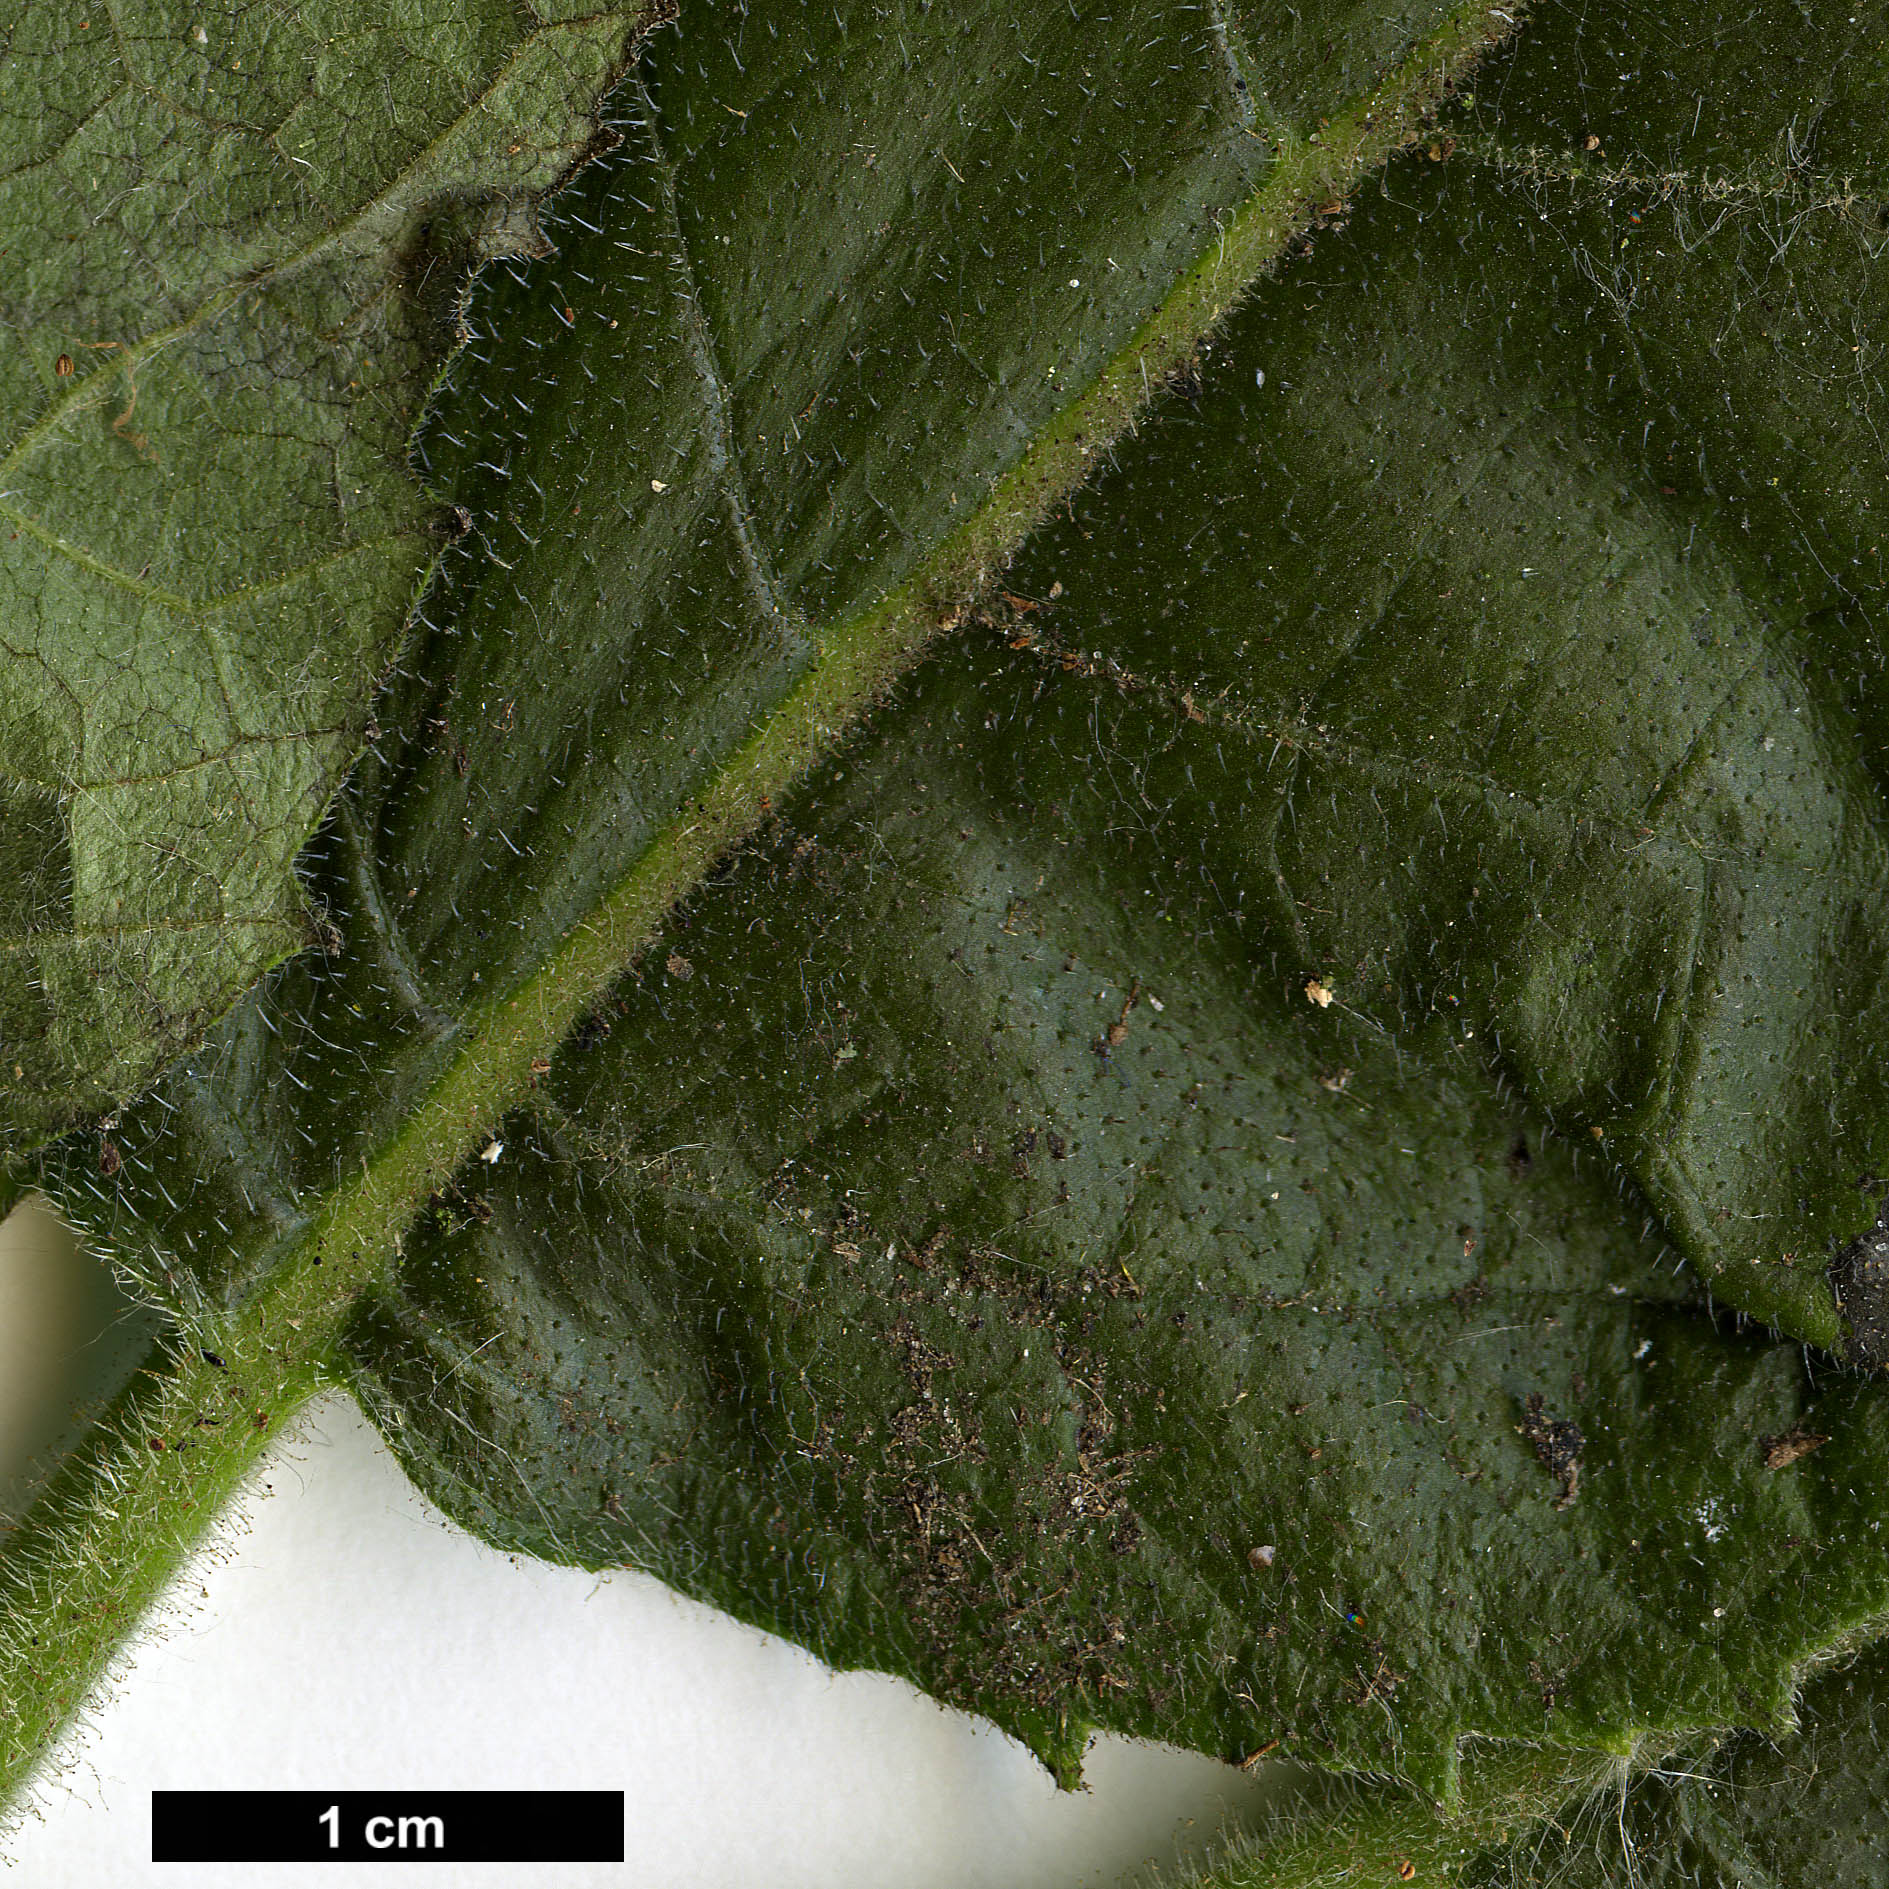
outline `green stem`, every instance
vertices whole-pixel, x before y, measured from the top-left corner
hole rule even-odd
[[[1481,4],[1463,6],[1377,89],[1305,138],[1283,142],[1266,183],[1228,218],[1216,242],[1092,382],[994,483],[989,497],[916,572],[877,605],[826,630],[808,673],[655,838],[625,875],[520,986],[471,1010],[460,1050],[411,1117],[359,1175],[337,1190],[284,1266],[290,1271],[318,1265],[338,1309],[375,1276],[419,1208],[506,1112],[529,1099],[533,1060],[548,1055],[657,932],[670,910],[941,634],[955,627],[1033,529],[1080,486],[1175,370],[1186,363],[1315,214],[1415,137],[1445,86],[1510,29]]]
[[[0,1576],[0,1784],[10,1798],[100,1682],[110,1662],[229,1502],[269,1441],[326,1379],[321,1348],[285,1325],[274,1305],[257,1305],[229,1322],[214,1353],[193,1342],[167,1337],[6,1541]]]
[[[1237,209],[1156,312],[992,488],[984,502],[911,577],[874,607],[826,630],[812,668],[539,969],[515,989],[471,1010],[454,1059],[400,1130],[325,1205],[249,1305],[154,1365],[53,1483],[12,1539],[0,1579],[0,1798],[15,1793],[286,1418],[324,1382],[342,1328],[358,1295],[381,1274],[418,1209],[507,1111],[528,1099],[534,1060],[550,1053],[659,927],[669,911],[938,636],[956,625],[1032,529],[1081,485],[1176,369],[1181,368],[1316,215],[1415,137],[1448,84],[1513,28],[1479,0],[1458,8],[1383,84],[1304,138],[1283,138],[1265,184]]]

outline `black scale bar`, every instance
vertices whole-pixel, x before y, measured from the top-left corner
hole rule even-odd
[[[620,1862],[624,1860],[624,1797],[622,1792],[493,1791],[283,1792],[156,1791],[152,1793],[152,1861],[157,1862],[426,1862],[430,1861],[553,1862]]]

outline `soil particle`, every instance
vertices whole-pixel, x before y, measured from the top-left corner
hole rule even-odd
[[[1555,1504],[1558,1509],[1566,1509],[1575,1501],[1585,1438],[1578,1424],[1568,1419],[1550,1419],[1545,1415],[1543,1394],[1534,1391],[1526,1398],[1524,1422],[1516,1429],[1532,1442],[1541,1463],[1562,1485],[1562,1493]]]

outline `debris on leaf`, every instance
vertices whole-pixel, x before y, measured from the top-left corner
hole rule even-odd
[[[1117,1019],[1108,1026],[1104,1036],[1097,1039],[1093,1047],[1096,1053],[1106,1061],[1113,1050],[1125,1042],[1129,1033],[1129,1016],[1141,997],[1140,982],[1134,981],[1124,1000]]]
[[[1534,1391],[1526,1398],[1524,1422],[1516,1429],[1532,1442],[1541,1463],[1562,1485],[1562,1493],[1556,1503],[1557,1509],[1567,1509],[1576,1498],[1584,1436],[1578,1424],[1569,1419],[1550,1419],[1545,1416],[1543,1394]]]
[[[1312,1003],[1322,1008],[1329,1007],[1334,997],[1333,991],[1320,978],[1315,976],[1307,981],[1304,987],[1305,997]]]
[[[1759,1437],[1759,1445],[1764,1465],[1769,1471],[1786,1467],[1813,1452],[1829,1440],[1827,1435],[1810,1431],[1800,1425],[1786,1432]]]

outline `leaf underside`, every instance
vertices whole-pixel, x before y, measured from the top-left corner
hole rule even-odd
[[[470,1166],[347,1337],[370,1406],[428,1492],[486,1536],[569,1561],[630,1561],[846,1664],[890,1669],[991,1716],[1070,1768],[1097,1723],[1238,1757],[1271,1739],[1335,1767],[1392,1771],[1447,1795],[1462,1734],[1600,1743],[1672,1724],[1787,1723],[1791,1667],[1889,1598],[1869,1534],[1883,1405],[1845,1377],[1814,1386],[1798,1347],[1719,1329],[1661,1241],[1637,1237],[1602,1166],[1494,1095],[1479,1054],[1444,1022],[1397,1037],[1280,994],[1206,889],[1149,861],[1168,806],[1093,793],[1098,763],[1128,771],[1174,732],[1169,715],[1017,659],[993,639],[945,655],[715,887],[547,1077],[537,1106],[500,1126],[501,1157]],[[1760,1438],[1806,1428],[1832,1440],[1789,1472],[1767,1470]],[[1578,1424],[1578,1476],[1543,1465],[1537,1433]]]
[[[844,1664],[892,1670],[1013,1730],[1071,1780],[1091,1727],[1398,1776],[1452,1803],[1478,1802],[1465,1739],[1534,1747],[1531,1804],[1651,1735],[1789,1726],[1799,1674],[1881,1618],[1884,1393],[1791,1340],[1881,1362],[1869,1244],[1889,1142],[1881,1059],[1886,887],[1880,587],[1884,17],[1770,7],[1696,28],[1619,1],[1542,11],[1417,148],[1351,197],[1307,205],[1320,227],[1171,384],[1157,417],[1027,545],[974,617],[690,899],[421,1216],[384,1227],[400,1258],[351,1313],[343,1368],[421,1486],[484,1537],[568,1561],[636,1564]],[[474,340],[423,441],[430,479],[474,518],[376,715],[383,733],[302,865],[335,930],[328,951],[285,964],[116,1128],[52,1150],[42,1177],[86,1231],[208,1323],[271,1292],[337,1198],[805,678],[834,634],[928,571],[1270,173],[1446,17],[1374,22],[1144,8],[1071,26],[1065,12],[681,21],[621,97],[624,149],[573,188],[555,257],[478,297]]]

